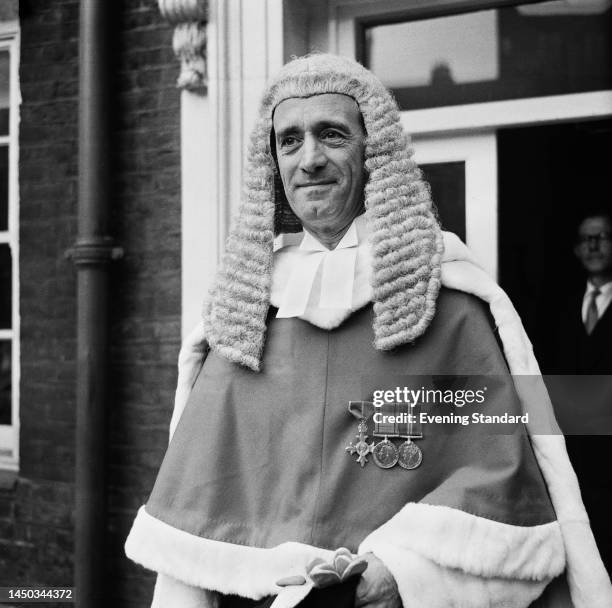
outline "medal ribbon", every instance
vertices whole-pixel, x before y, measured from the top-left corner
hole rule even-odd
[[[399,432],[400,424],[397,422],[390,422],[388,417],[393,416],[397,421],[399,404],[391,403],[385,403],[380,407],[376,408],[378,413],[381,414],[382,422],[375,422],[373,435],[376,436],[399,437]]]
[[[382,422],[375,423],[373,435],[380,436],[410,438],[421,438],[422,434],[419,421],[420,406],[411,407],[409,404],[388,403],[376,408],[376,409],[382,416]],[[388,420],[388,416],[394,416],[394,423]]]
[[[372,402],[364,401],[349,401],[349,405],[348,407],[349,411],[356,419],[361,420],[366,420],[370,418],[373,414],[376,408]]]

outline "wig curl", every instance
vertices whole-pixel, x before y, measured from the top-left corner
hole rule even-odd
[[[366,132],[365,165],[368,177],[364,190],[366,218],[370,225],[373,260],[372,279],[374,310],[373,332],[375,349],[388,350],[412,342],[422,335],[435,314],[435,305],[440,286],[440,267],[443,248],[441,232],[433,211],[430,190],[414,160],[408,137],[401,124],[398,106],[391,95],[374,74],[355,61],[329,54],[314,54],[289,61],[265,91],[261,102],[257,121],[250,138],[242,203],[226,244],[226,250],[204,310],[205,334],[210,347],[225,358],[256,371],[260,369],[265,341],[266,321],[270,300],[274,235],[281,232],[293,232],[300,229],[299,223],[286,202],[270,141],[273,111],[282,100],[332,93],[348,95],[355,100],[362,115]]]

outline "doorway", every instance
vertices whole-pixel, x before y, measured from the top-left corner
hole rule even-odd
[[[567,320],[561,314],[569,300],[585,292],[585,278],[573,252],[577,224],[585,211],[604,208],[612,212],[612,175],[609,158],[612,147],[612,119],[605,119],[539,126],[500,129],[497,133],[499,192],[498,204],[499,280],[519,312],[543,370],[548,371],[553,354],[551,348]]]

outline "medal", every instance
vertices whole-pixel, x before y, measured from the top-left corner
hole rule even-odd
[[[365,402],[349,401],[349,409],[353,415],[359,418],[358,433],[356,436],[357,441],[346,446],[345,450],[351,454],[357,454],[356,462],[358,462],[362,468],[368,463],[367,455],[373,452],[374,443],[367,444],[367,433],[368,429],[366,421],[366,416],[363,408],[367,404],[373,407],[373,403]]]
[[[373,451],[373,459],[376,465],[384,469],[391,468],[397,464],[399,456],[398,450],[394,443],[389,440],[388,436],[397,437],[397,423],[393,422],[376,422],[373,434],[376,437],[384,437],[384,439],[376,444]],[[397,409],[396,404],[386,404],[378,411],[384,415],[391,415],[395,416]]]
[[[373,459],[376,465],[384,469],[391,468],[398,463],[399,455],[397,447],[385,436],[384,440],[376,444],[373,448],[372,453]]]
[[[411,418],[407,426],[407,434],[399,435],[407,440],[400,445],[398,462],[401,467],[408,470],[414,469],[420,466],[423,456],[421,449],[411,440],[417,438],[422,438],[422,432],[414,432],[412,420]]]
[[[399,452],[398,461],[399,465],[405,469],[409,470],[417,468],[422,463],[422,452],[416,444],[412,442],[411,438],[408,438],[404,443],[400,445],[398,452]]]

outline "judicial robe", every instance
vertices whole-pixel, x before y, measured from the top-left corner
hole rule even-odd
[[[347,409],[348,400],[371,400],[370,387],[363,377],[426,375],[478,375],[492,378],[482,414],[523,413],[527,397],[520,394],[509,372],[532,373],[538,370],[516,314],[499,288],[492,286],[468,260],[456,259],[447,245],[446,270],[434,320],[421,339],[390,352],[376,351],[371,344],[371,305],[358,310],[331,332],[300,319],[276,319],[273,310],[269,316],[263,371],[257,374],[210,352],[201,366],[200,345],[184,353],[191,367],[178,391],[189,393],[155,485],[147,504],[140,510],[125,546],[128,556],[147,567],[194,588],[259,598],[284,592],[275,583],[284,576],[303,573],[308,562],[315,556],[327,557],[340,545],[359,553],[371,551],[383,561],[395,577],[404,606],[528,606],[567,565],[574,606],[608,606],[609,583],[602,571],[560,436],[530,438],[526,433],[490,434],[477,425],[459,426],[446,433],[422,431],[423,464],[417,469],[360,467],[344,448],[356,435],[356,422]],[[488,301],[499,335],[493,333],[488,312],[480,300],[464,292],[469,291]]]

